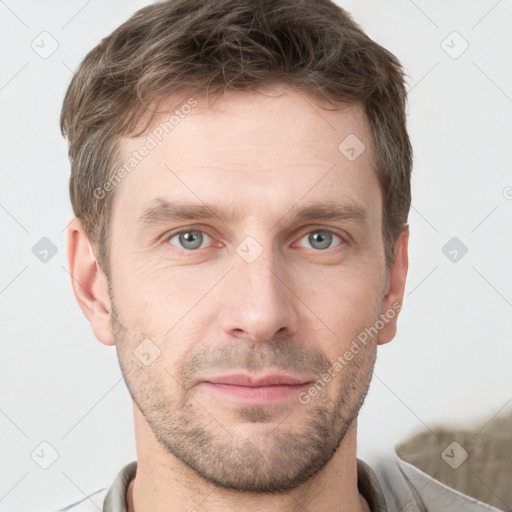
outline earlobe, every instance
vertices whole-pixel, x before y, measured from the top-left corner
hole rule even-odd
[[[92,247],[88,238],[80,223],[79,219],[75,218],[68,226],[67,235],[67,254],[72,286],[75,296],[82,311],[88,320],[97,339],[106,345],[114,345],[115,341],[112,332],[110,312],[110,301],[108,293],[108,282],[97,261]]]
[[[387,343],[393,339],[396,333],[397,321],[403,300],[408,267],[408,251],[409,229],[408,225],[405,225],[397,239],[395,244],[393,262],[390,267],[382,301],[381,318],[385,326],[379,331],[378,338],[378,344],[381,345]]]

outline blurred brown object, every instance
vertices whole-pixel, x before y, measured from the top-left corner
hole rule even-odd
[[[395,447],[398,457],[415,466],[440,482],[456,490],[507,512],[512,511],[512,414],[496,417],[472,429],[457,427],[438,426],[430,430],[422,431]]]

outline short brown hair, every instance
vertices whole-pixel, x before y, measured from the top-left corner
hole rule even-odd
[[[114,171],[118,157],[117,142],[120,136],[134,136],[150,105],[175,95],[214,95],[227,90],[254,90],[268,85],[285,84],[333,106],[341,104],[360,104],[364,109],[373,137],[374,157],[383,199],[383,215],[382,232],[387,266],[391,265],[395,242],[407,220],[411,200],[410,183],[412,151],[406,127],[406,92],[403,68],[395,56],[368,37],[344,10],[329,0],[170,0],[145,7],[137,12],[87,55],[73,79],[66,94],[61,115],[61,131],[68,140],[71,164],[70,193],[74,213],[98,251],[98,261],[105,274],[109,277],[109,223],[113,193],[99,199],[94,191],[108,181]]]

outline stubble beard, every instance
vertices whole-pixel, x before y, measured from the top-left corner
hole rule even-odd
[[[174,376],[157,364],[149,372],[134,361],[133,351],[141,337],[126,331],[114,320],[119,317],[111,297],[113,320],[112,324],[122,373],[132,398],[147,422],[155,437],[166,452],[186,465],[204,480],[222,488],[246,492],[273,493],[290,490],[305,482],[327,465],[335,453],[358,414],[369,388],[376,356],[376,348],[373,343],[365,347],[306,405],[295,402],[280,421],[275,421],[275,410],[270,406],[243,406],[238,411],[238,423],[233,426],[225,425],[216,419],[216,413],[206,400],[197,397],[196,388],[190,386],[190,368],[198,368],[197,360],[186,362]],[[262,369],[266,363],[285,360],[289,353],[291,361],[297,361],[298,354],[294,342],[281,340],[274,343],[260,344],[261,353],[240,342],[231,347],[238,347],[223,357],[235,368],[234,361],[243,362],[242,368]],[[308,368],[325,371],[329,360],[317,353],[316,362]],[[173,386],[178,398],[169,394]],[[199,356],[201,363],[207,367],[207,361]],[[286,364],[287,369],[293,368],[294,364]],[[239,428],[242,422],[247,428]],[[299,422],[293,421],[298,414]],[[300,363],[309,365],[305,359]]]

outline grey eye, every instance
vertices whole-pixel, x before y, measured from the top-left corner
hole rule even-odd
[[[335,245],[339,245],[342,241],[341,237],[335,234],[325,230],[315,230],[304,236],[301,240],[307,239],[309,246],[315,249],[320,250],[328,249],[336,238],[340,241]]]
[[[196,230],[188,230],[176,234],[169,238],[170,243],[184,249],[190,250],[194,250],[200,248],[205,240],[209,238],[206,234],[200,231]],[[177,243],[172,242],[173,239],[177,239]]]

